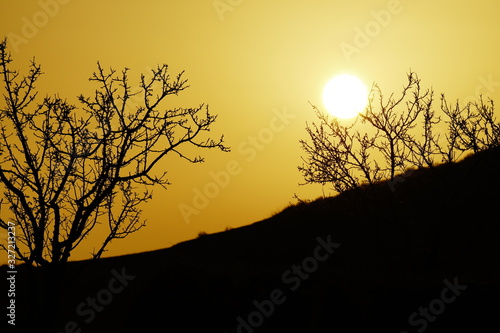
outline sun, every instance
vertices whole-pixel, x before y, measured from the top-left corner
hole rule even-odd
[[[368,101],[368,90],[362,81],[358,78],[354,76],[346,74],[342,74],[331,79],[325,86],[323,92],[323,102],[329,113],[338,118],[345,119],[352,118],[365,109]]]

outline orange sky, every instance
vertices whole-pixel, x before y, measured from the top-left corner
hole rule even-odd
[[[423,87],[433,87],[436,93],[445,92],[449,100],[470,98],[481,93],[498,101],[500,94],[500,48],[498,42],[500,2],[496,1],[437,1],[423,0],[361,1],[270,1],[256,0],[150,1],[42,0],[38,1],[3,1],[0,5],[0,36],[9,36],[15,67],[25,70],[32,56],[41,64],[45,74],[38,83],[41,96],[59,94],[78,106],[77,94],[90,95],[95,88],[88,80],[98,61],[104,66],[121,70],[125,65],[136,83],[140,73],[165,62],[175,74],[183,69],[191,87],[170,102],[172,107],[209,103],[211,112],[219,116],[211,133],[215,138],[223,133],[232,152],[201,151],[207,162],[194,165],[173,156],[160,165],[158,173],[168,170],[171,185],[167,191],[157,187],[154,199],[142,208],[148,225],[137,233],[109,245],[107,256],[160,249],[197,236],[199,231],[214,232],[251,223],[265,218],[294,202],[293,193],[304,199],[313,199],[323,194],[320,186],[297,186],[303,180],[297,169],[302,153],[298,140],[307,138],[305,123],[316,120],[308,101],[321,107],[321,94],[324,85],[331,77],[341,73],[356,74],[369,86],[376,81],[385,93],[396,91],[406,82],[406,73],[411,69],[421,77]],[[75,251],[71,259],[87,258],[93,245],[105,237],[97,231]],[[195,208],[196,214],[183,216],[181,208]],[[198,193],[206,192],[212,197],[203,199]],[[326,195],[332,191],[325,186]]]

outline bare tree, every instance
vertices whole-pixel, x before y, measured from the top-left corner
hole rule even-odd
[[[377,84],[373,86],[370,100],[365,114],[359,114],[362,119],[378,130],[378,135],[375,141],[375,145],[382,154],[385,160],[385,166],[382,170],[388,179],[393,180],[398,171],[404,171],[406,162],[414,156],[414,147],[409,143],[413,143],[417,142],[412,131],[417,125],[420,117],[429,118],[424,135],[429,135],[430,127],[432,120],[432,114],[429,113],[432,103],[433,97],[433,92],[429,90],[422,91],[419,80],[415,73],[408,73],[408,82],[403,88],[401,95],[396,99],[392,93],[385,102],[381,90]],[[428,150],[430,142],[425,142],[420,146],[416,147],[423,156],[427,163],[430,163]],[[376,104],[374,95],[378,95],[378,103]]]
[[[461,155],[466,152],[471,152],[475,153],[492,148],[500,144],[500,123],[497,123],[494,111],[494,103],[490,98],[485,102],[481,96],[479,101],[469,102],[462,108],[457,100],[454,106],[447,102],[443,94],[441,100],[441,108],[447,119],[448,129],[447,142],[448,150],[445,154],[448,161],[454,161]]]
[[[408,143],[417,141],[411,131],[417,125],[419,117],[430,110],[433,92],[429,90],[422,91],[420,87],[420,81],[414,73],[409,73],[408,82],[403,88],[401,95],[396,99],[392,93],[386,101],[378,85],[373,85],[365,114],[360,114],[350,125],[343,125],[335,118],[331,119],[313,106],[321,125],[314,125],[305,127],[313,144],[301,139],[300,143],[307,155],[303,165],[298,168],[303,174],[307,183],[332,183],[336,191],[341,192],[355,188],[365,183],[370,184],[387,178],[393,180],[397,171],[404,171],[405,162],[415,155],[414,148]],[[368,124],[373,133],[367,131],[363,133],[357,127],[358,123]],[[428,143],[419,148],[423,150],[428,149]],[[373,158],[375,154],[379,154],[379,158]],[[386,163],[376,162],[382,160]],[[432,118],[432,114],[427,115]]]
[[[389,185],[394,182],[397,173],[404,172],[409,168],[431,168],[439,162],[454,162],[465,152],[476,152],[500,145],[500,124],[496,122],[493,102],[484,103],[482,98],[477,102],[468,104],[462,109],[458,103],[453,107],[447,103],[443,94],[441,98],[441,108],[442,114],[438,116],[433,108],[434,94],[432,89],[422,89],[417,75],[411,71],[407,76],[407,82],[398,98],[392,94],[385,100],[379,85],[373,84],[368,105],[364,113],[360,113],[350,125],[343,125],[336,119],[331,119],[313,106],[320,123],[305,126],[312,143],[300,140],[302,147],[306,154],[303,165],[297,168],[302,172],[306,183],[331,183],[336,191],[341,192],[356,188],[364,183],[371,184],[382,179],[389,179]],[[445,135],[437,134],[444,118],[448,128]],[[367,125],[369,130],[361,131],[359,123]]]
[[[226,152],[230,149],[223,144],[223,136],[218,141],[203,137],[216,119],[204,104],[194,108],[164,109],[162,102],[170,95],[176,95],[188,87],[180,72],[174,79],[169,76],[167,65],[162,65],[151,71],[150,76],[141,75],[139,89],[134,90],[129,83],[128,69],[118,72],[112,69],[105,70],[100,64],[90,80],[98,85],[93,97],[78,96],[83,107],[79,109],[57,96],[44,98],[38,103],[35,85],[42,73],[41,67],[33,60],[25,77],[9,66],[12,60],[4,39],[0,44],[0,69],[5,91],[3,95],[5,103],[0,110],[0,182],[4,185],[5,197],[19,230],[17,239],[25,248],[17,247],[17,257],[29,264],[42,265],[67,262],[72,252],[98,224],[106,224],[109,231],[92,258],[99,258],[113,239],[123,238],[144,226],[139,206],[152,198],[152,189],[156,184],[164,187],[170,184],[164,175],[155,176],[152,171],[167,154],[176,154],[192,163],[203,162],[203,157],[189,155],[184,148],[216,148]],[[0,227],[7,229],[7,221],[1,218]]]
[[[303,173],[306,183],[317,183],[324,184],[331,183],[336,191],[341,192],[356,188],[363,183],[371,184],[376,181],[380,180],[380,168],[376,161],[370,159],[370,155],[375,146],[375,141],[378,135],[370,136],[353,130],[358,120],[350,125],[343,125],[335,118],[330,118],[316,107],[312,106],[320,122],[319,126],[313,123],[311,127],[307,125],[306,129],[312,141],[311,144],[304,140],[300,140],[301,145],[307,155],[307,159],[303,157],[304,164],[297,169]]]

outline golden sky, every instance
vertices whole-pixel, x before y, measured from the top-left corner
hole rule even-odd
[[[498,101],[500,96],[500,49],[498,42],[500,1],[437,1],[423,0],[359,1],[209,0],[183,1],[151,0],[146,1],[42,0],[38,1],[1,1],[0,35],[9,37],[15,67],[24,70],[34,56],[45,72],[38,84],[41,96],[58,94],[78,106],[77,94],[91,95],[96,87],[88,80],[99,60],[103,66],[119,70],[129,66],[131,78],[137,83],[139,74],[166,62],[174,75],[183,69],[191,87],[170,101],[172,107],[209,104],[211,112],[219,116],[211,133],[215,138],[223,134],[232,151],[228,154],[213,150],[198,152],[207,159],[204,164],[191,164],[172,155],[158,167],[158,175],[167,170],[171,185],[167,191],[157,187],[154,199],[142,207],[148,223],[145,228],[123,240],[115,240],[108,248],[107,256],[146,251],[168,247],[178,242],[196,237],[199,231],[215,232],[248,224],[265,218],[294,202],[293,193],[304,199],[313,199],[323,194],[321,186],[297,186],[302,179],[297,167],[301,163],[299,139],[306,139],[305,123],[317,120],[308,102],[321,106],[322,88],[330,78],[341,73],[355,74],[368,85],[377,82],[386,94],[399,90],[406,81],[406,74],[410,69],[418,74],[424,88],[432,86],[437,94],[444,92],[450,100],[473,98],[481,93]],[[97,231],[73,253],[72,260],[86,258],[92,249],[104,236]],[[196,214],[182,216],[181,207],[196,209]],[[324,194],[332,193],[327,186]]]

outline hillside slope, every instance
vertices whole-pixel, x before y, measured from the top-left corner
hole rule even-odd
[[[312,332],[441,332],[498,330],[500,326],[495,319],[500,309],[497,301],[500,296],[500,256],[499,227],[500,149],[495,149],[466,159],[460,163],[410,172],[391,183],[385,182],[337,196],[291,206],[275,216],[248,226],[187,241],[167,249],[89,262],[73,262],[67,266],[66,279],[52,332],[131,332],[158,331],[183,332],[282,332],[289,331]],[[45,282],[44,271],[20,267],[17,284],[17,327],[28,332],[40,332],[37,321],[42,320]]]

